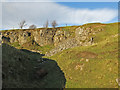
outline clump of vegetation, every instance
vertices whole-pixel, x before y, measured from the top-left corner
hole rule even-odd
[[[56,21],[54,20],[51,24],[53,28],[56,28],[57,24],[58,25]]]
[[[27,25],[25,20],[22,21],[18,24],[20,28],[21,29]]]
[[[29,28],[30,29],[36,29],[37,28],[36,25],[32,24],[34,25],[30,25]]]
[[[47,20],[44,27],[47,28],[48,28],[49,24],[48,20]]]

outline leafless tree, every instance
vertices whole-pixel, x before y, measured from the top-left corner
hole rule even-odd
[[[67,27],[67,24],[66,25]]]
[[[49,23],[47,19],[45,26],[46,29],[47,27],[48,29]]]
[[[58,25],[55,20],[51,23],[51,24],[54,29],[57,25]]]
[[[29,28],[30,29],[36,29],[36,25],[32,24],[34,25],[30,25]]]
[[[21,29],[27,25],[25,20],[22,21],[18,24]]]

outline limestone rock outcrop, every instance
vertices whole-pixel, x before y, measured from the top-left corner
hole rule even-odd
[[[3,42],[9,43],[13,43],[18,42],[20,46],[21,45],[31,42],[32,44],[33,42],[38,45],[41,46],[47,45],[51,45],[51,44],[55,46],[55,48],[50,51],[46,53],[46,56],[50,56],[57,53],[58,52],[62,51],[62,50],[78,46],[83,46],[92,45],[94,42],[94,38],[93,36],[99,31],[100,33],[100,30],[98,30],[94,31],[94,30],[88,27],[88,28],[83,27],[79,26],[77,27],[73,30],[72,31],[71,33],[69,28],[69,30],[65,30],[65,27],[64,29],[58,28],[49,28],[45,29],[45,28],[36,29],[30,30],[32,29],[20,30],[13,30],[1,31],[2,35],[1,33]]]

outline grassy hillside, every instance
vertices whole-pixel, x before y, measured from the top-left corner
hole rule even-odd
[[[42,58],[40,54],[36,53],[31,53],[26,50],[37,50],[44,54],[49,51],[55,47],[52,45],[39,46],[35,44],[31,44],[32,42],[24,44],[26,46],[21,46],[17,43],[15,43],[9,44],[19,49],[15,49],[12,47],[7,46],[7,48],[3,47],[4,50],[3,55],[4,60],[3,61],[4,66],[3,69],[3,73],[10,76],[8,79],[3,80],[3,83],[4,87],[13,87],[11,86],[20,87],[64,87],[64,84],[66,88],[116,88],[118,87],[118,83],[116,81],[117,77],[118,79],[118,74],[120,75],[118,72],[118,52],[120,49],[118,46],[118,23],[105,24],[97,23],[88,23],[90,24],[86,24],[79,26],[75,26],[59,27],[56,29],[63,31],[68,31],[70,34],[70,38],[75,36],[75,29],[79,27],[81,27],[85,29],[89,28],[92,29],[92,34],[94,38],[94,42],[92,45],[86,46],[80,46],[64,50],[50,57],[48,57],[44,56],[45,59]],[[32,68],[40,65],[39,64],[43,61],[48,61],[39,66],[44,69],[49,73],[42,80],[41,78],[39,83],[39,79],[34,79],[36,80],[32,81],[31,77],[35,77],[33,73],[37,70]],[[18,78],[17,80],[13,78],[13,76],[9,73],[8,72],[7,68],[9,68],[9,65],[15,68],[18,68],[18,71],[15,71],[16,73],[15,77],[20,76],[24,82],[24,83]],[[22,73],[25,73],[25,75],[18,74],[19,70],[22,70]],[[23,70],[22,66],[25,66],[26,69],[28,67],[27,72]],[[23,63],[20,62],[22,61],[15,61],[20,59],[19,58],[20,56]],[[29,79],[27,76],[30,73],[32,73]],[[26,49],[21,51],[20,49]],[[58,67],[56,63],[56,61],[58,63]],[[41,61],[36,61],[36,60],[40,60]],[[18,66],[21,66],[19,69]],[[27,67],[26,65],[25,63],[27,63]],[[33,71],[31,72],[28,71]]]
[[[53,56],[49,57],[51,59],[57,60],[56,61],[61,68],[65,74],[66,80],[66,88],[105,88],[117,88],[118,86],[116,80],[118,77],[118,49],[119,51],[118,44],[118,25],[117,23],[107,24],[102,24],[96,23],[98,24],[88,24],[84,25],[85,28],[89,27],[94,28],[94,31],[99,29],[101,28],[105,29],[103,31],[98,33],[95,35],[94,44],[90,46],[82,46],[69,49],[63,51],[58,53]]]

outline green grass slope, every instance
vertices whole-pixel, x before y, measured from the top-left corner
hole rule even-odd
[[[53,56],[49,57],[46,58],[48,58],[56,60],[56,61],[62,70],[65,74],[66,80],[66,88],[117,88],[118,86],[116,80],[118,77],[118,49],[119,51],[118,44],[118,25],[117,23],[105,24],[95,23],[97,24],[87,24],[83,25],[85,28],[90,27],[90,28],[94,28],[94,31],[100,29],[100,28],[105,29],[102,31],[97,33],[94,37],[94,44],[90,46],[82,46],[69,49],[63,51],[58,53]]]

